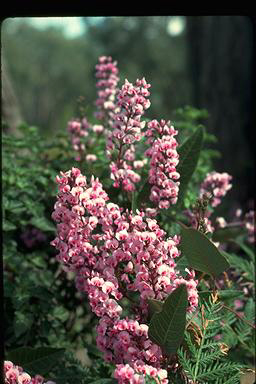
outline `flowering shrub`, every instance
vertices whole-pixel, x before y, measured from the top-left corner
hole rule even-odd
[[[157,221],[146,217],[143,211],[137,211],[135,215],[127,211],[123,213],[118,205],[111,203],[106,203],[109,199],[100,182],[92,176],[89,184],[77,167],[56,177],[59,187],[58,200],[52,217],[58,222],[58,236],[52,243],[60,252],[57,257],[65,266],[76,273],[76,285],[79,290],[87,293],[92,310],[101,320],[97,330],[97,344],[108,362],[131,363],[133,369],[120,376],[121,380],[125,377],[130,378],[135,367],[135,372],[146,373],[156,377],[160,368],[160,375],[165,375],[160,367],[160,361],[163,357],[159,348],[148,339],[148,326],[145,322],[148,317],[148,307],[147,300],[150,298],[162,300],[179,285],[184,283],[187,287],[189,304],[188,311],[192,311],[197,305],[198,297],[196,287],[197,283],[194,279],[194,272],[188,271],[188,276],[185,280],[175,269],[176,264],[174,260],[179,254],[177,247],[179,241],[177,237],[165,239],[165,232],[158,226]],[[129,292],[139,292],[140,296],[138,304],[135,308],[135,320],[121,320],[122,308],[118,302],[124,297],[129,298]],[[135,382],[139,382],[140,376],[136,374]],[[100,226],[97,233],[93,234],[94,230]],[[155,363],[152,366],[146,363]],[[119,373],[114,374],[119,378]],[[123,366],[120,372],[124,372]]]
[[[235,177],[213,170],[214,151],[204,147],[214,139],[196,121],[205,115],[190,108],[177,112],[175,121],[147,119],[146,112],[150,107],[151,85],[143,78],[131,83],[126,79],[120,89],[117,62],[103,55],[96,66],[97,91],[96,112],[88,117],[82,109],[80,117],[74,117],[68,122],[66,132],[58,134],[53,140],[44,142],[37,136],[31,146],[26,147],[25,139],[20,139],[30,155],[11,156],[14,144],[6,137],[6,158],[18,164],[13,169],[21,169],[30,157],[30,182],[21,171],[23,186],[16,186],[18,206],[11,193],[6,194],[4,222],[6,256],[4,261],[5,285],[10,288],[6,295],[8,330],[5,375],[6,383],[40,383],[48,376],[58,384],[103,382],[110,383],[210,383],[239,382],[242,373],[252,367],[254,322],[253,305],[253,271],[254,211],[238,211],[235,218],[218,217],[217,209],[235,181]],[[93,365],[86,368],[69,352],[86,349]],[[11,179],[13,174],[6,165],[4,179],[7,191],[11,189],[17,178]],[[32,203],[30,194],[24,191],[33,180],[40,185],[33,191],[34,209],[26,210]],[[15,319],[15,334],[13,337],[11,319]],[[37,317],[29,312],[31,304]],[[19,366],[23,366],[29,373],[24,373]],[[25,286],[23,276],[27,276]]]
[[[35,377],[31,377],[28,373],[24,372],[22,367],[15,365],[10,361],[4,361],[4,374],[5,384],[57,384],[52,381],[45,381],[43,377],[40,375],[36,375]]]

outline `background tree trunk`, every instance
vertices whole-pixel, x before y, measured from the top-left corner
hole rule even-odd
[[[217,136],[219,142],[218,148],[222,153],[222,158],[216,162],[216,170],[221,172],[226,171],[235,177],[236,188],[233,187],[232,193],[234,197],[244,203],[250,198],[254,198],[254,192],[252,186],[254,182],[254,160],[253,156],[254,146],[252,133],[255,128],[253,118],[255,84],[252,83],[253,73],[255,66],[255,56],[253,56],[254,29],[252,20],[245,16],[188,16],[187,21],[187,37],[188,45],[189,69],[192,77],[194,105],[200,108],[206,108],[210,114],[208,122],[209,131]]]
[[[17,98],[13,88],[12,83],[10,79],[6,63],[4,58],[2,57],[1,62],[2,60],[2,119],[2,127],[4,131],[12,134],[17,135],[18,133],[18,127],[22,122],[22,118],[19,107]]]

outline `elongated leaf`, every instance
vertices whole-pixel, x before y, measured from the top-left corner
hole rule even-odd
[[[251,248],[245,244],[244,243],[244,242],[238,239],[235,241],[237,245],[239,245],[244,252],[249,256],[252,261],[256,260],[255,259],[255,253],[253,248]]]
[[[184,198],[187,190],[188,184],[196,168],[202,146],[204,134],[203,127],[200,126],[178,149],[179,159],[179,163],[177,167],[177,171],[180,175],[180,181],[178,203],[179,205],[182,204]]]
[[[56,227],[54,226],[52,222],[43,217],[35,217],[31,219],[31,224],[37,228],[43,231],[47,231],[54,232],[56,231]]]
[[[215,277],[230,267],[229,263],[223,255],[219,251],[213,243],[202,233],[193,228],[188,228],[182,225],[181,230],[181,250],[185,255],[189,263],[192,268],[206,273],[211,275]]]
[[[178,348],[183,338],[185,328],[186,318],[186,311],[188,302],[187,295],[187,291],[186,287],[183,283],[171,293],[165,301],[161,312],[155,312],[152,317],[149,327],[149,338],[155,343],[160,346],[163,352],[168,355],[174,354]]]
[[[225,228],[221,228],[215,231],[212,236],[212,240],[218,242],[223,242],[227,241],[231,239],[234,239],[242,234],[246,232],[246,230],[240,226],[236,227],[230,228],[227,227]]]
[[[35,349],[30,347],[22,347],[8,352],[7,359],[20,366],[26,371],[26,370],[30,373],[35,374],[39,374],[43,375],[47,374],[53,366],[55,366],[64,353],[64,349],[51,348],[47,347],[43,347]]]

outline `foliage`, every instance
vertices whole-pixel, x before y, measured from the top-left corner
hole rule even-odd
[[[92,174],[99,178],[111,201],[136,213],[136,209],[153,208],[148,179],[149,163],[141,172],[141,180],[137,190],[125,194],[119,189],[113,187],[108,166],[109,161],[105,155],[105,137],[91,131],[89,140],[83,139],[88,153],[97,155],[97,161],[92,163],[88,161],[77,162],[67,133],[58,133],[49,139],[42,138],[37,128],[24,125],[20,128],[21,136],[16,138],[3,134],[3,219],[4,283],[5,347],[6,357],[33,373],[45,375],[58,383],[112,383],[117,382],[113,377],[113,365],[105,362],[102,355],[95,346],[95,335],[96,316],[91,313],[87,297],[76,291],[73,280],[73,274],[69,272],[66,279],[63,269],[55,259],[55,253],[49,244],[54,239],[55,231],[51,216],[55,202],[56,191],[55,178],[58,173],[78,166],[88,179]],[[254,281],[254,257],[252,248],[246,241],[246,232],[233,232],[227,237],[216,237],[222,243],[219,249],[211,242],[215,235],[184,226],[189,224],[183,209],[192,209],[199,196],[199,186],[208,172],[212,170],[212,160],[219,154],[206,146],[215,141],[215,137],[209,134],[197,121],[206,117],[205,112],[188,107],[176,112],[176,126],[179,130],[179,171],[184,177],[181,183],[182,196],[176,205],[158,212],[157,219],[160,225],[170,236],[181,235],[181,255],[174,261],[184,276],[187,268],[196,270],[192,276],[198,280],[199,304],[197,312],[187,313],[188,299],[186,285],[181,285],[163,300],[150,300],[149,338],[161,348],[169,374],[170,382],[176,384],[190,380],[194,383],[239,383],[242,370],[253,367],[255,334],[253,306]],[[76,358],[76,352],[81,349],[87,350],[91,363],[86,366]],[[143,160],[146,144],[144,138],[139,144],[139,160]],[[126,310],[129,314],[129,300],[134,297],[127,296]],[[146,377],[145,382],[153,382],[152,377]],[[237,300],[242,306],[237,310]]]
[[[196,318],[191,318],[187,325],[187,329],[185,333],[185,342],[178,352],[179,359],[184,375],[193,382],[200,383],[239,383],[240,379],[240,371],[243,366],[239,363],[227,360],[228,347],[225,343],[217,341],[216,338],[220,329],[219,323],[221,319],[221,303],[216,301],[216,297],[212,296],[208,302],[204,301],[200,303],[199,310]]]
[[[185,327],[186,320],[187,298],[187,291],[185,285],[181,285],[172,292],[165,301],[162,307],[160,312],[154,313],[150,321],[149,334],[150,339],[156,343],[156,344],[160,345],[165,354],[170,355],[175,353],[182,340],[183,335]],[[172,331],[175,330],[175,333]]]
[[[44,141],[35,127],[21,126],[23,134],[19,139],[3,134],[3,173],[2,177],[4,194],[3,199],[3,233],[4,277],[4,291],[5,301],[4,305],[5,325],[5,346],[14,348],[25,345],[36,346],[54,345],[58,347],[78,342],[80,331],[88,327],[92,317],[87,311],[86,303],[81,307],[82,297],[77,294],[71,281],[63,278],[58,264],[55,260],[53,250],[48,243],[54,238],[55,228],[51,219],[51,213],[56,189],[54,180],[58,169],[57,161],[52,161],[51,166],[46,166],[47,162],[46,157],[48,151],[56,149],[54,141],[50,144]],[[58,146],[59,155],[55,154],[56,158],[62,158],[63,148],[60,138]],[[67,341],[67,333],[71,341]],[[65,166],[65,159],[61,166]]]

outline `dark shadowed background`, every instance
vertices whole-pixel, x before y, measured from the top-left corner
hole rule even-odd
[[[172,119],[175,109],[188,105],[208,109],[209,117],[206,122],[209,132],[215,134],[219,140],[216,146],[222,153],[222,158],[216,161],[216,171],[230,173],[233,177],[233,188],[229,195],[237,206],[241,205],[245,209],[252,208],[254,196],[254,148],[255,108],[255,25],[252,18],[244,16],[126,16],[108,17],[63,18],[61,28],[58,23],[43,26],[34,18],[9,18],[2,23],[2,110],[3,122],[8,124],[8,129],[11,134],[17,134],[17,128],[21,121],[38,126],[48,137],[58,130],[65,130],[68,120],[77,115],[77,99],[83,95],[88,117],[92,116],[96,96],[95,79],[95,65],[100,55],[109,55],[119,62],[120,86],[126,77],[131,82],[144,76],[151,85],[151,106],[146,117],[161,119]]]

